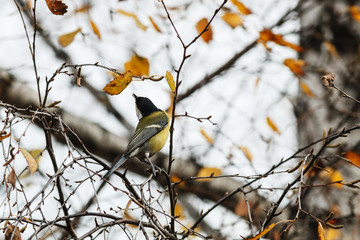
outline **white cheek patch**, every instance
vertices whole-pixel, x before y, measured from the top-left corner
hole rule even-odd
[[[136,107],[136,114],[139,120],[143,117],[139,109]]]

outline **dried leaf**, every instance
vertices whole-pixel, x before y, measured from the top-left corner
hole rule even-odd
[[[109,83],[103,88],[103,91],[111,95],[115,95],[119,94],[130,84],[132,80],[132,76],[131,72],[127,71],[125,74],[121,74],[116,77]]]
[[[281,223],[292,222],[294,221],[292,220],[282,220],[284,221],[280,221],[276,223],[274,223],[270,225],[265,229],[254,237],[252,238],[246,239],[249,240],[257,240],[262,237],[275,227],[277,225]]]
[[[300,80],[300,86],[304,93],[310,97],[315,97],[315,95],[309,87],[305,82]]]
[[[304,74],[304,72],[302,68],[306,65],[306,62],[304,60],[298,59],[294,59],[288,58],[283,61],[284,65],[288,67],[295,75],[303,76]]]
[[[149,62],[147,58],[139,56],[140,55],[134,54],[136,55],[133,55],[130,61],[126,62],[124,66],[126,71],[130,71],[133,75],[138,76],[146,75],[147,77],[149,74]]]
[[[334,169],[330,167],[327,167],[323,170],[325,170],[325,175],[322,175],[329,179],[330,182],[339,182],[343,182],[343,177],[340,171]],[[344,186],[342,184],[338,183],[336,183],[334,187],[341,188]]]
[[[325,233],[322,225],[319,221],[318,223],[318,240],[325,240]]]
[[[6,134],[5,132],[1,132],[0,137],[0,142],[5,139],[11,136],[11,133]],[[4,133],[6,135],[1,135]]]
[[[31,174],[32,174],[38,169],[38,165],[36,161],[30,153],[25,149],[21,147],[20,146],[20,151],[23,155],[26,160]]]
[[[201,38],[207,43],[209,43],[210,40],[212,40],[212,36],[213,34],[212,30],[210,26],[208,26],[206,31],[204,32],[203,32],[206,27],[208,24],[208,20],[206,18],[202,18],[201,21],[200,19],[196,25],[197,32],[200,34],[202,33]]]
[[[14,169],[12,169],[12,170],[7,177],[7,182],[11,184],[13,188],[15,188],[16,182],[16,175]]]
[[[71,44],[73,41],[76,35],[80,32],[81,32],[81,28],[78,28],[78,29],[72,32],[65,34],[61,35],[58,39],[59,44],[63,47],[65,47]]]
[[[239,146],[238,148],[242,151],[246,158],[251,162],[252,160],[252,155],[248,148],[243,146]]]
[[[352,5],[354,6],[350,6],[349,9],[350,13],[352,18],[357,21],[360,22],[360,8],[358,6]]]
[[[149,19],[152,25],[157,32],[161,32],[160,28],[158,26],[152,18],[153,17],[149,16]]]
[[[40,159],[41,159],[41,155],[40,154],[42,153],[42,149],[32,149],[34,150],[30,150],[29,152],[34,159],[35,159],[38,164]]]
[[[272,119],[269,118],[271,117],[267,117],[266,120],[268,125],[272,130],[278,134],[280,134],[280,132],[275,124]]]
[[[176,203],[175,207],[174,211],[175,209],[175,215],[177,218],[178,219],[184,219],[185,217],[184,212],[184,208],[181,204],[177,203]]]
[[[16,227],[13,225],[9,225],[6,229],[5,236],[5,240],[21,240],[21,236],[20,232],[19,227],[14,228]],[[14,230],[15,229],[14,235],[12,235],[12,234]]]
[[[299,52],[303,49],[299,46],[295,44],[289,42],[285,40],[281,34],[275,34],[269,29],[264,29],[263,31],[259,32],[259,34],[260,36],[258,41],[263,44],[265,48],[269,51],[272,50],[265,44],[269,41],[273,42],[279,45],[288,47],[294,50]]]
[[[360,167],[360,156],[357,152],[353,151],[349,151],[345,154],[345,158],[346,158],[356,165]]]
[[[132,13],[124,11],[120,9],[117,10],[118,13],[123,15],[126,16],[133,18],[137,26],[141,29],[145,31],[147,28],[146,26],[141,23],[136,15]]]
[[[248,208],[244,199],[242,198],[240,198],[240,199],[236,205],[234,210],[235,214],[236,214],[242,217],[247,217],[248,215]]]
[[[64,15],[67,11],[68,6],[65,4],[60,0],[45,0],[48,7],[51,12],[56,15]]]
[[[200,131],[202,135],[210,145],[214,145],[214,139],[209,135],[208,135],[204,129],[200,129]]]
[[[92,19],[90,19],[90,24],[92,29],[94,33],[98,38],[100,41],[101,39],[101,37],[100,32],[98,28],[95,23],[94,23]]]
[[[197,177],[204,177],[217,176],[221,175],[222,172],[221,169],[209,167],[204,167],[200,169],[197,175]],[[208,181],[211,179],[202,179],[200,180]]]
[[[173,78],[173,77],[169,71],[166,71],[166,73],[165,77],[170,88],[173,94],[175,94],[176,91],[175,82]]]
[[[125,218],[133,220],[134,220],[136,219],[132,217],[129,213],[129,208],[132,202],[132,201],[130,198],[126,206],[124,213]]]
[[[243,14],[243,15],[247,15],[252,13],[252,12],[249,8],[245,7],[245,5],[239,1],[235,0],[231,0],[232,3],[238,8],[239,12]]]
[[[335,45],[328,41],[324,41],[323,43],[325,47],[330,54],[330,55],[334,57],[338,57],[339,56],[337,51]]]
[[[243,21],[241,17],[237,14],[229,12],[226,12],[222,17],[222,18],[230,27],[235,28],[238,26],[241,26],[243,23]]]

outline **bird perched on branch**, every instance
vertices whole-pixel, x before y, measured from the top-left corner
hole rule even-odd
[[[155,176],[156,174],[155,167],[151,162],[149,158],[157,152],[161,150],[165,144],[167,140],[169,133],[169,118],[165,111],[158,108],[153,104],[151,100],[145,97],[139,97],[133,94],[136,102],[136,111],[139,121],[134,134],[129,143],[124,153],[120,159],[116,163],[104,176],[104,178],[108,179],[112,173],[124,163],[128,159],[133,157],[137,157],[141,160],[147,160],[151,166],[153,172]]]

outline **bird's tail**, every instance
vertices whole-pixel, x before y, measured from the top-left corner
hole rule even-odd
[[[114,166],[109,170],[108,171],[103,177],[103,178],[108,179],[112,173],[124,163],[128,158],[128,157],[123,155],[120,159],[121,160],[118,160]]]

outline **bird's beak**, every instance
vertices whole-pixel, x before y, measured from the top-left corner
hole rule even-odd
[[[137,99],[137,97],[134,93],[132,94],[135,99]]]

